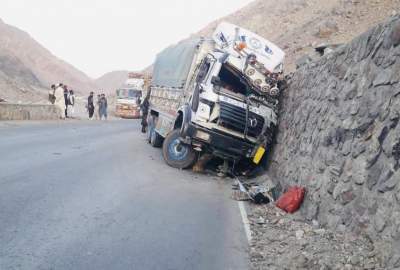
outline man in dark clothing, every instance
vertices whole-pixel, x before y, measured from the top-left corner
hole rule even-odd
[[[69,93],[68,89],[66,85],[63,86],[64,91],[64,95],[65,107],[65,118],[68,118],[68,111],[69,99],[68,97]]]
[[[88,102],[87,107],[89,115],[89,119],[91,120],[93,119],[94,109],[95,108],[94,105],[94,93],[92,92],[90,92],[90,94],[88,98]]]
[[[51,85],[51,90],[49,91],[49,95],[48,97],[49,101],[51,104],[55,104],[56,99],[55,95],[56,85],[52,84],[54,85]]]
[[[142,128],[141,132],[144,133],[146,133],[147,125],[148,127],[147,119],[149,107],[150,90],[149,90],[141,105],[140,104],[140,108],[142,112],[142,120],[141,122]]]

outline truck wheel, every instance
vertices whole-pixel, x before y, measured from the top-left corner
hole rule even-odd
[[[194,164],[196,158],[196,154],[190,145],[183,144],[179,139],[180,137],[180,130],[176,129],[169,134],[165,139],[163,146],[163,155],[164,159],[169,166],[180,169],[184,169],[189,167]]]
[[[163,137],[157,133],[155,129],[153,127],[153,131],[151,132],[150,143],[152,146],[158,148],[162,146],[163,142]]]

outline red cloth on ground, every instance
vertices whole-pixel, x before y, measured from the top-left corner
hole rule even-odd
[[[278,200],[276,203],[276,206],[281,209],[289,213],[293,213],[297,211],[300,207],[303,201],[305,193],[305,188],[294,186],[296,187],[290,187],[287,192],[282,195]]]

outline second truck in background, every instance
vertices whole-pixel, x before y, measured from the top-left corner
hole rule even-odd
[[[128,74],[128,78],[125,82],[120,88],[116,90],[116,105],[115,112],[116,116],[124,118],[140,118],[140,104],[141,98],[143,94],[145,83],[145,78],[144,74],[132,72]]]

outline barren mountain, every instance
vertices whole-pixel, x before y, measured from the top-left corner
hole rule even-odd
[[[1,54],[0,63],[0,96],[4,96],[4,98],[13,100],[24,99],[23,95],[19,95],[19,92],[24,91],[33,95],[38,94],[34,90],[47,88],[54,83],[63,82],[78,91],[85,92],[96,88],[93,80],[83,73],[64,61],[59,59],[37,42],[27,33],[0,20],[0,50]]]
[[[105,74],[99,78],[95,80],[95,82],[101,92],[108,94],[113,94],[117,88],[121,86],[126,80],[128,76],[129,71],[124,71],[120,70],[122,71],[113,71]]]
[[[42,100],[45,98],[45,91],[36,77],[18,58],[0,52],[0,98],[9,101],[17,102],[22,101],[27,101],[34,102]]]
[[[295,65],[296,59],[313,49],[313,46],[323,43],[344,43],[348,42],[352,39],[383,20],[387,17],[396,13],[400,7],[400,0],[283,0],[279,1],[269,0],[257,0],[242,9],[226,17],[220,19],[212,23],[195,35],[209,36],[220,21],[227,21],[246,28],[272,41],[284,49],[287,54],[287,71],[292,71]]]

